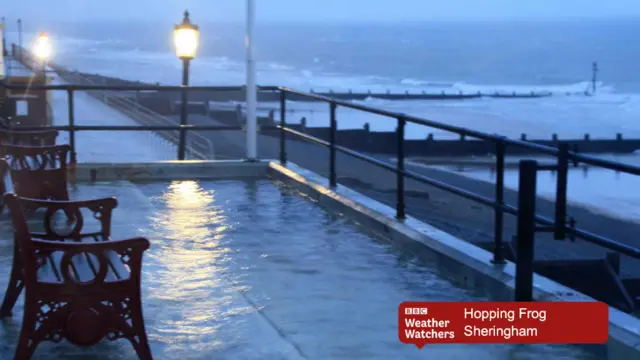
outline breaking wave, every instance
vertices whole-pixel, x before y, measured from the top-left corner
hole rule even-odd
[[[592,83],[589,81],[583,81],[574,83],[564,84],[534,85],[492,85],[470,84],[463,81],[453,82],[443,82],[412,79],[408,78],[400,80],[400,84],[415,90],[424,91],[428,93],[436,92],[472,94],[478,93],[487,94],[498,93],[502,94],[515,93],[521,94],[532,93],[550,93],[556,95],[568,95],[583,94],[592,90]],[[614,91],[614,88],[601,82],[596,82],[596,88],[598,93],[610,93]]]

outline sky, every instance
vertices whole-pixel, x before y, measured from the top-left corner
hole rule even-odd
[[[255,0],[257,5],[257,18],[259,22],[279,22],[356,21],[360,22],[384,21],[477,20],[506,19],[535,19],[595,17],[640,16],[640,0],[450,0],[444,1],[422,0]],[[195,22],[244,22],[246,0],[38,0],[3,0],[0,15],[12,19],[20,17],[34,21],[55,21],[67,18],[73,18],[80,22],[98,20],[134,20],[153,22],[179,21],[183,9],[189,9]]]

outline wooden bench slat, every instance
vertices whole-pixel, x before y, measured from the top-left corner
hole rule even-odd
[[[105,256],[107,257],[109,266],[106,278],[107,281],[111,281],[124,280],[129,279],[130,275],[130,271],[128,267],[122,261],[120,255],[115,252],[111,250],[106,252]],[[92,237],[94,241],[98,242],[103,241],[109,241],[107,240],[102,240],[100,236],[94,234]]]
[[[72,274],[75,281],[82,282],[88,282],[95,279],[96,274],[92,270],[92,265],[90,265],[90,262],[95,262],[95,268],[100,267],[96,259],[92,259],[84,254],[78,254],[72,257],[71,262]]]
[[[105,255],[109,261],[109,271],[107,275],[107,281],[125,280],[130,278],[130,271],[127,265],[122,262],[120,255],[115,252],[116,251],[108,250]]]
[[[85,253],[74,256],[70,267],[71,273],[71,278],[79,282],[87,282],[95,279],[99,269],[99,263],[95,255]],[[37,276],[39,281],[50,283],[63,283],[61,264],[62,256],[62,252],[55,252],[48,256],[48,261],[38,271]],[[121,280],[125,280],[130,278],[130,271],[128,266],[122,262],[120,255],[114,251],[110,250],[105,253],[108,263],[108,267],[105,282],[111,282]]]
[[[42,282],[53,283],[61,283],[62,280],[57,267],[56,264],[59,264],[62,256],[61,252],[55,252],[52,254],[47,256],[47,261],[43,266],[38,269],[37,276],[38,280]]]

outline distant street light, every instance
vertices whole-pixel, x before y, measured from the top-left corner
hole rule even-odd
[[[6,22],[5,17],[2,17],[1,19],[0,30],[2,33],[2,53],[4,57],[7,57],[8,55],[6,44],[6,34],[5,36],[6,30]]]
[[[177,57],[183,61],[183,74],[182,85],[186,88],[189,84],[189,69],[190,61],[195,58],[199,41],[199,27],[191,23],[189,16],[189,12],[185,10],[183,19],[181,23],[175,26],[174,31],[174,43]],[[178,152],[178,160],[184,160],[185,156],[186,129],[187,121],[187,116],[188,94],[186,90],[182,90],[180,125],[181,125]]]
[[[17,20],[18,30],[18,37],[19,55],[19,59],[22,60],[22,49],[23,51],[22,44],[22,24],[21,19],[19,19]],[[11,54],[14,55],[15,57],[15,54]]]
[[[53,53],[52,46],[51,42],[47,34],[43,32],[39,36],[36,42],[33,50],[34,54],[42,64],[43,68],[43,72],[47,73],[46,72],[46,68],[47,64]]]

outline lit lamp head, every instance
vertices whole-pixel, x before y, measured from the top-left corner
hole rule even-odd
[[[52,46],[49,38],[47,34],[42,32],[36,41],[34,48],[34,53],[36,57],[40,60],[44,62],[48,61],[52,55]]]
[[[195,58],[199,40],[199,27],[191,23],[189,16],[189,12],[185,10],[183,19],[180,24],[175,26],[174,31],[174,42],[176,50],[176,54],[180,59],[189,60]]]

